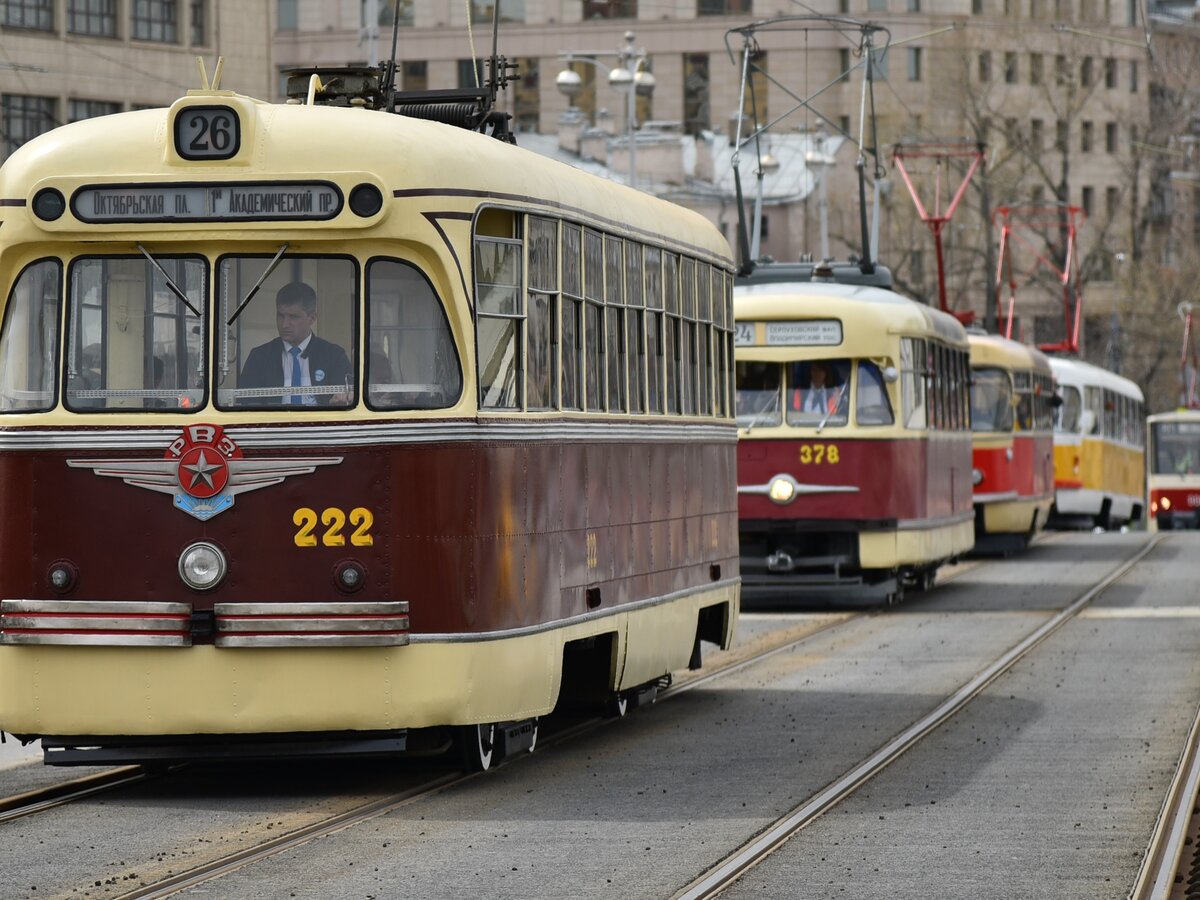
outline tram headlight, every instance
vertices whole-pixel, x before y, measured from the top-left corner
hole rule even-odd
[[[768,495],[773,502],[782,505],[792,502],[796,496],[796,485],[794,481],[787,477],[779,476],[771,481],[768,490]]]
[[[208,590],[220,583],[227,571],[226,558],[219,548],[209,542],[197,542],[186,548],[180,556],[178,568],[182,580],[190,587],[196,590]]]
[[[1166,510],[1170,510],[1172,505],[1169,497],[1162,497],[1161,503],[1162,509]]]
[[[984,480],[984,473],[979,468],[973,468],[972,473],[972,481],[974,486],[980,485]]]
[[[46,221],[54,221],[60,218],[66,210],[65,198],[61,192],[53,188],[44,188],[34,196],[32,206],[34,214],[39,218]]]

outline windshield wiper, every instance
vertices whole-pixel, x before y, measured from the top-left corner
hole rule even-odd
[[[227,322],[227,326],[231,326],[258,291],[263,283],[275,269],[289,245],[285,242],[279,249],[262,274],[238,306]]]
[[[830,418],[839,407],[843,396],[850,383],[847,380],[839,389],[835,398],[835,402],[818,425],[815,433],[820,434]]]
[[[140,243],[136,245],[138,249],[154,267],[164,280],[169,288],[175,295],[195,316],[200,317],[200,312],[189,300],[183,292],[175,283],[157,260]]]
[[[750,423],[746,426],[745,432],[748,436],[753,428],[767,421],[767,417],[773,417],[778,410],[780,405],[780,393],[778,388],[769,401],[752,419]]]

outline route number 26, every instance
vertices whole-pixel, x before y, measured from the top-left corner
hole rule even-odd
[[[340,508],[326,508],[319,514],[311,508],[300,508],[293,513],[293,524],[299,528],[294,537],[294,544],[299,547],[314,547],[319,544],[315,533],[318,523],[326,527],[319,542],[328,547],[341,547],[346,545],[347,539],[343,532],[348,522],[354,529],[349,537],[349,544],[360,547],[373,545],[373,538],[370,532],[374,520],[372,512],[365,508],[359,507],[351,510],[348,516]]]
[[[804,465],[815,464],[837,464],[840,460],[839,447],[834,444],[807,444],[801,446],[799,450],[799,462]]]

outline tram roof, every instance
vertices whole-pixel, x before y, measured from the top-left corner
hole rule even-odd
[[[995,366],[1011,369],[1031,370],[1047,376],[1051,375],[1050,359],[1040,349],[997,335],[972,331],[967,333],[970,346],[972,366]]]
[[[1144,402],[1144,396],[1140,387],[1133,381],[1103,368],[1081,360],[1058,357],[1050,357],[1050,365],[1059,384],[1077,387],[1096,386],[1109,389],[1119,394],[1135,398],[1140,402]]]
[[[270,103],[225,91],[191,92],[170,108],[130,111],[67,124],[35,138],[16,150],[0,168],[0,199],[31,201],[39,183],[50,177],[65,185],[248,181],[270,179],[336,180],[338,173],[375,175],[387,191],[411,191],[471,206],[491,200],[500,205],[531,206],[614,233],[676,248],[732,265],[729,245],[716,227],[698,213],[480,133],[427,120],[362,108]],[[229,103],[252,121],[242,123],[243,147],[233,159],[221,161],[188,161],[172,152],[171,112],[184,106]],[[315,223],[229,221],[220,223],[172,222],[148,226],[162,231],[259,230],[277,232]],[[61,222],[52,230],[63,239],[149,227],[144,223],[64,228]],[[344,225],[342,236],[361,233],[364,225],[346,208],[332,221],[320,223],[322,237]]]
[[[1184,422],[1200,424],[1200,409],[1179,409],[1155,414],[1146,417],[1149,424],[1154,424],[1166,422]]]
[[[842,321],[849,342],[853,334],[856,349],[864,336],[875,333],[897,336],[938,338],[966,349],[966,331],[956,318],[890,290],[863,284],[848,284],[826,281],[768,281],[762,283],[736,284],[734,291],[735,319],[746,321],[789,321],[836,318]]]

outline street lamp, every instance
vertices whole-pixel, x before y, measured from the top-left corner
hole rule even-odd
[[[583,54],[568,52],[560,54],[569,64],[576,61],[585,62],[605,70],[608,74],[608,81],[611,88],[625,96],[626,110],[625,134],[628,141],[630,165],[629,177],[630,185],[636,187],[637,180],[636,157],[636,140],[634,132],[638,129],[635,99],[639,96],[651,97],[655,87],[654,75],[647,69],[648,57],[645,50],[634,46],[635,36],[631,30],[624,34],[625,44],[615,52],[590,52]],[[556,77],[556,86],[572,103],[582,88],[582,80],[578,73],[568,68],[560,71]],[[615,57],[618,65],[611,67],[602,62],[600,57]]]

